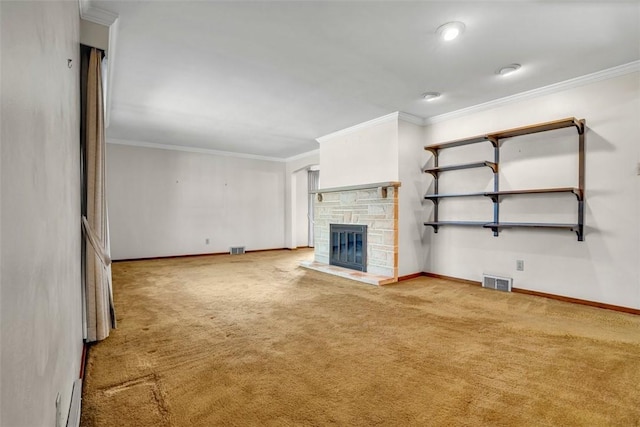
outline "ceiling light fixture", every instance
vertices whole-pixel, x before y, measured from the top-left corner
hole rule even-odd
[[[519,70],[521,67],[521,65],[515,63],[502,67],[496,71],[496,74],[503,76],[507,76],[512,74]]]
[[[441,93],[437,92],[427,92],[426,94],[425,92],[422,96],[426,101],[431,102],[441,97]]]
[[[444,41],[449,41],[453,40],[463,33],[465,29],[464,23],[457,21],[449,22],[444,24],[439,27],[436,32],[440,38]]]

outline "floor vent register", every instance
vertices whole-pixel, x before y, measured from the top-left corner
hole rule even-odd
[[[513,279],[511,278],[502,277],[484,274],[482,282],[482,287],[501,291],[508,292],[512,292],[512,285]]]

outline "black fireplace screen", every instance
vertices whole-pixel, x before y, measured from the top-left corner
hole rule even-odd
[[[365,272],[366,268],[367,236],[367,225],[339,224],[330,224],[330,255],[329,253],[330,264]]]

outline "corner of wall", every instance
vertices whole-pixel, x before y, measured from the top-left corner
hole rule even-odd
[[[286,248],[294,250],[297,246],[297,219],[298,206],[303,202],[306,206],[307,201],[298,200],[296,193],[296,185],[295,174],[296,172],[309,167],[318,165],[320,162],[319,149],[314,151],[293,157],[286,160],[285,173],[285,213],[284,224],[285,234],[284,239]]]

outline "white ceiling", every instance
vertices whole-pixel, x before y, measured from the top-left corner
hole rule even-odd
[[[512,1],[373,2],[365,1],[232,2],[182,1],[91,1],[92,6],[119,14],[119,26],[113,71],[109,137],[122,139],[285,158],[318,148],[314,138],[399,110],[424,118],[431,117],[638,60],[640,56],[640,2]],[[451,20],[465,22],[467,31],[455,41],[447,43],[437,40],[436,27]],[[520,73],[503,79],[494,73],[502,64],[522,63]],[[420,98],[425,91],[443,92],[443,97],[429,104]]]

